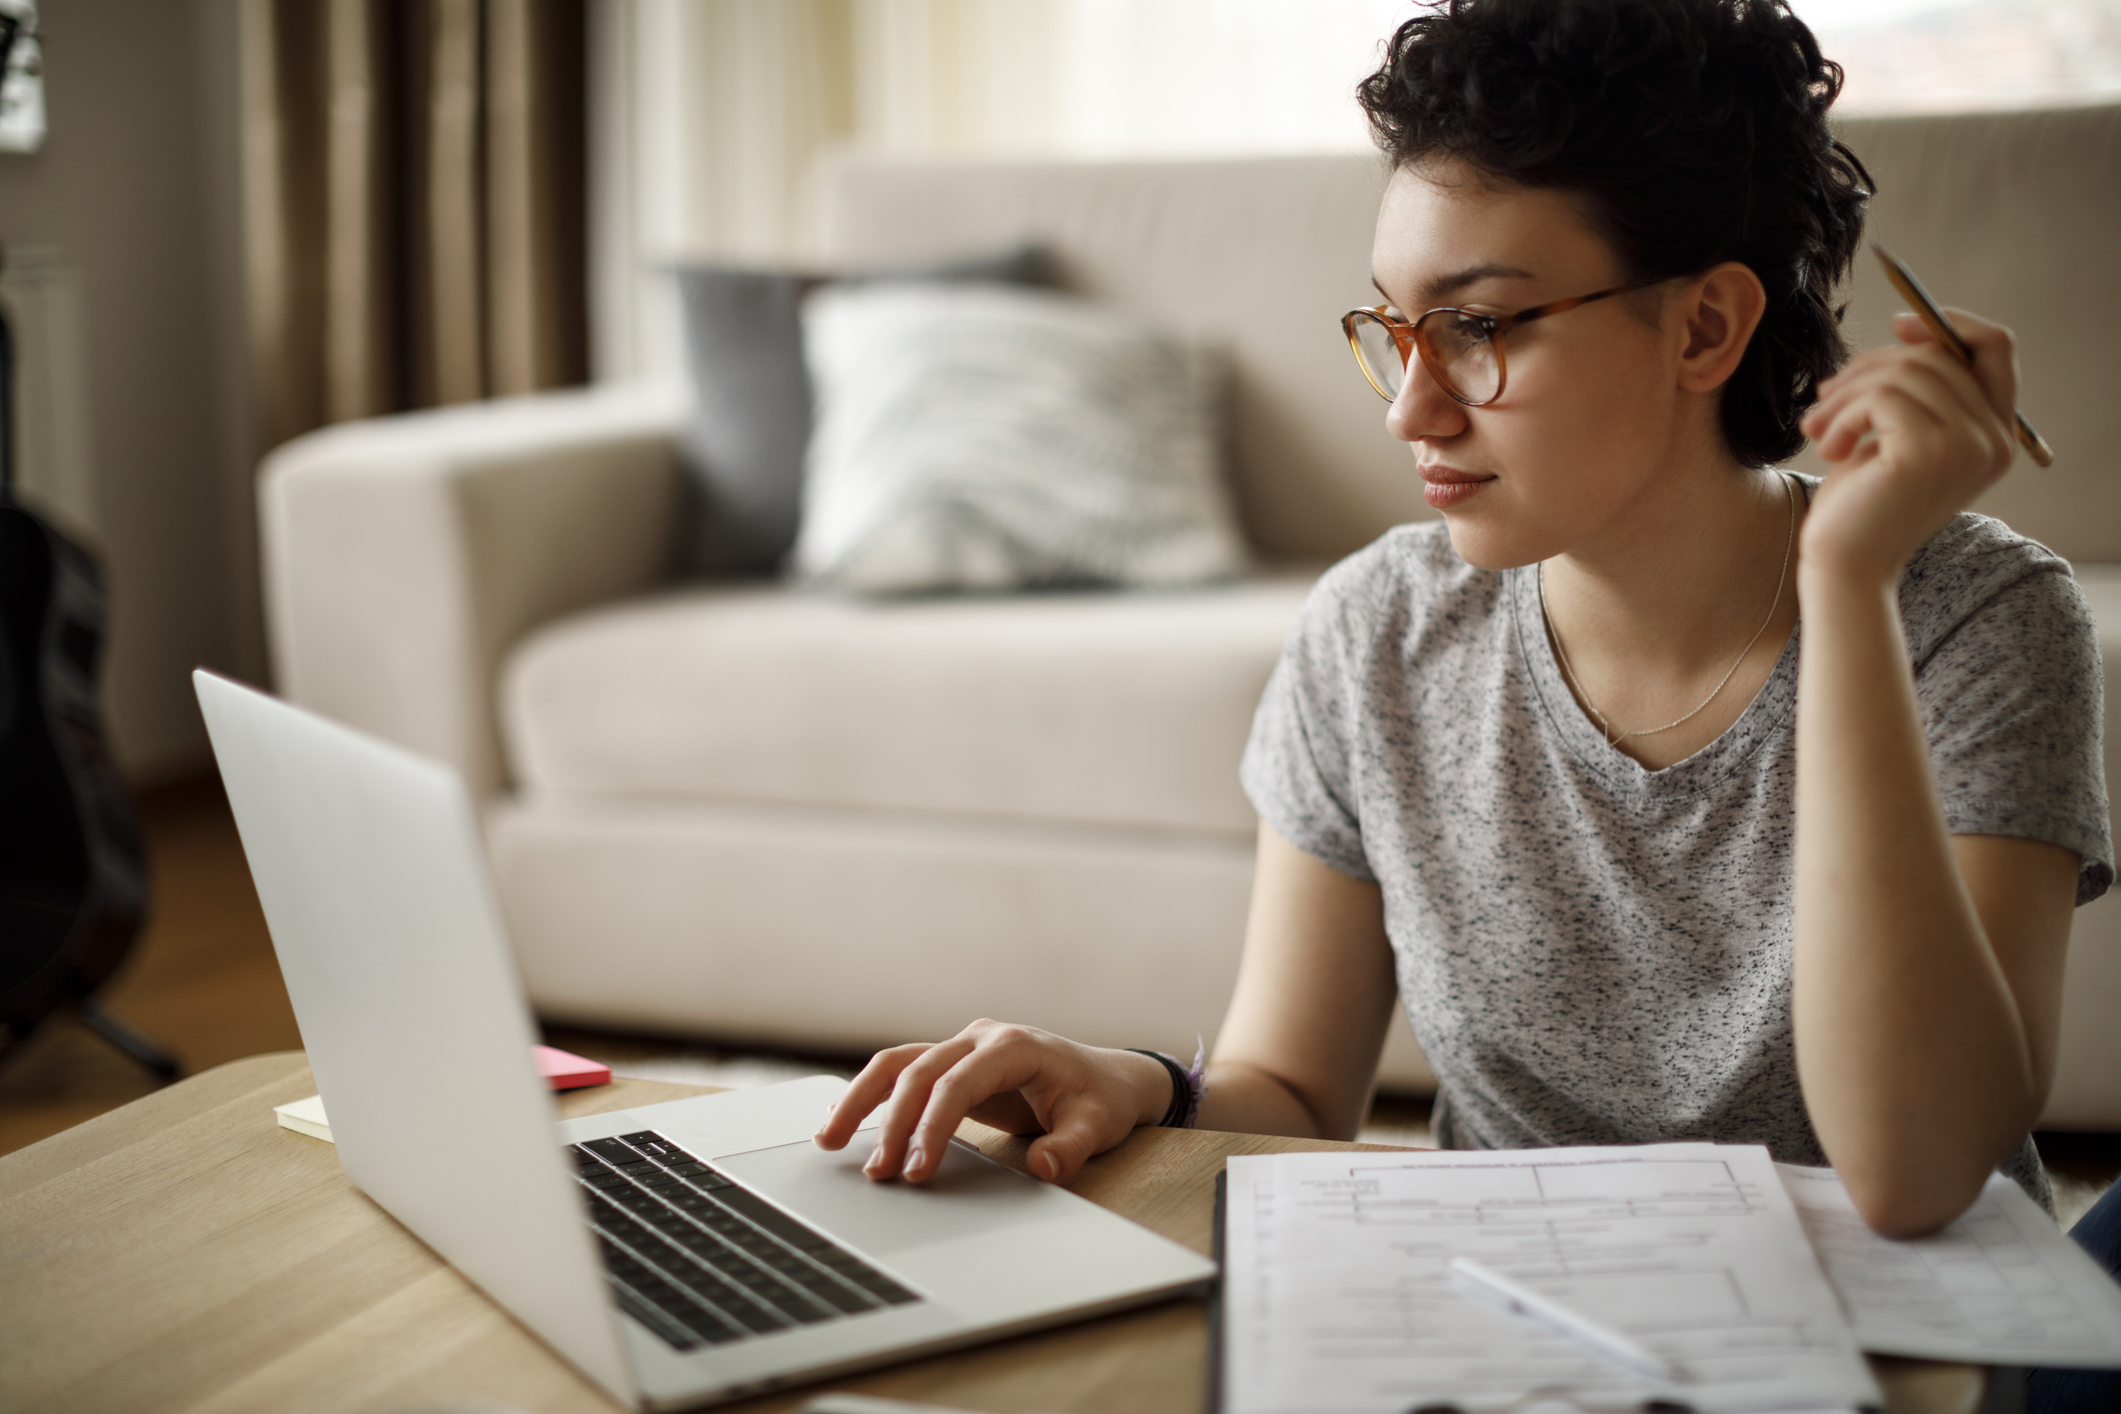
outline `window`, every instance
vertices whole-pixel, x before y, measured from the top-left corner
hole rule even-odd
[[[1841,107],[1863,115],[2025,107],[2121,100],[2121,0],[1794,0],[1793,9],[1814,28],[1824,51],[1848,71]]]

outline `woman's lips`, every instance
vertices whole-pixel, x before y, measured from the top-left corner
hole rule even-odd
[[[1424,499],[1434,509],[1445,510],[1463,504],[1496,478],[1491,475],[1475,474],[1444,466],[1419,467],[1419,474],[1424,482]]]

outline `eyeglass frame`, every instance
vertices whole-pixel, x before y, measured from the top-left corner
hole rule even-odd
[[[1494,313],[1475,307],[1440,306],[1425,311],[1412,321],[1386,315],[1388,304],[1352,309],[1341,317],[1341,326],[1367,382],[1388,402],[1396,401],[1396,395],[1386,391],[1372,374],[1358,341],[1358,321],[1372,320],[1385,330],[1400,353],[1403,371],[1409,364],[1409,349],[1415,350],[1439,387],[1460,404],[1471,407],[1488,406],[1501,398],[1507,386],[1507,362],[1501,337],[1517,326],[1572,310],[1580,306],[1663,282],[1666,277],[1622,284],[1585,295],[1561,299],[1510,313]],[[1426,342],[1417,334],[1421,324],[1438,314],[1465,316],[1481,325],[1483,337],[1494,351],[1497,371],[1497,390],[1487,398],[1476,400],[1462,396],[1432,358]]]

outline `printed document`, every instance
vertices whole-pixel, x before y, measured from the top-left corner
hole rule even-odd
[[[1832,1169],[1777,1165],[1864,1350],[1905,1356],[2017,1365],[2121,1367],[2121,1290],[2010,1178],[1994,1174],[1969,1212],[1934,1236],[1906,1241],[1884,1239],[1867,1229]]]
[[[1235,1157],[1228,1163],[1223,1390],[1227,1414],[1290,1414],[1295,1411],[1397,1414],[1422,1405],[1454,1405],[1467,1412],[1502,1409],[1540,1390],[1567,1394],[1588,1409],[1634,1408],[1650,1398],[1682,1401],[1703,1414],[1879,1405],[1883,1401],[1764,1147],[1676,1143],[1642,1147],[1394,1154],[1345,1152]],[[1636,1341],[1678,1368],[1678,1382],[1656,1382],[1469,1292],[1449,1278],[1448,1260],[1462,1254]]]

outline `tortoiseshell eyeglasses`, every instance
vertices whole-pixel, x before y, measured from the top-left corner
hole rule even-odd
[[[1500,398],[1506,383],[1506,362],[1501,336],[1517,326],[1659,282],[1642,280],[1505,314],[1457,306],[1433,308],[1411,322],[1394,316],[1386,305],[1353,309],[1341,318],[1342,328],[1366,378],[1383,399],[1395,400],[1400,390],[1409,360],[1416,349],[1431,375],[1450,396],[1466,406],[1483,406]]]

